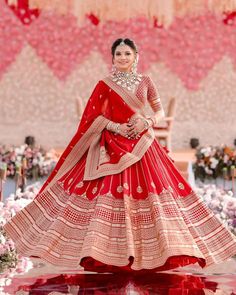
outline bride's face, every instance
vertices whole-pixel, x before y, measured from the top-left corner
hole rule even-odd
[[[116,47],[115,53],[113,59],[113,63],[116,68],[118,71],[129,72],[131,71],[132,65],[135,59],[135,54],[132,48],[131,48],[127,45],[120,45]]]

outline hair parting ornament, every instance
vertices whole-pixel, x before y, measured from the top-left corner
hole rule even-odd
[[[124,46],[125,45],[130,46],[130,44],[126,43],[125,40],[127,40],[133,43],[133,45],[135,48],[135,49],[131,46],[133,50],[134,50],[137,55],[138,53],[137,46],[133,40],[127,39],[121,39],[121,43],[120,41],[119,46]]]
[[[123,39],[122,39],[119,45],[121,46],[126,45]]]

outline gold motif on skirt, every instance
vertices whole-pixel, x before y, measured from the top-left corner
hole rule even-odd
[[[96,187],[94,187],[92,191],[93,195],[94,194],[97,192],[98,188]]]
[[[123,186],[125,189],[129,189],[129,187],[128,183],[124,183]]]
[[[78,189],[79,188],[83,187],[84,184],[83,181],[80,181],[77,185]]]
[[[73,179],[72,177],[68,182],[69,185],[72,183]]]
[[[121,193],[122,191],[123,193],[123,187],[122,186],[118,186],[117,188],[117,192]]]
[[[184,190],[184,186],[183,183],[179,183],[178,186],[181,190]]]
[[[170,186],[169,185],[168,190],[172,193],[173,192],[173,188]]]
[[[140,193],[144,192],[143,191],[142,187],[140,186],[137,187],[137,192]]]

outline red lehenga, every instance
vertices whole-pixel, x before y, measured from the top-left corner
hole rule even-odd
[[[129,139],[113,133],[105,128],[109,120],[121,123],[128,122],[130,118],[137,115],[147,116],[148,112],[147,104],[153,109],[155,118],[163,116],[163,110],[155,88],[150,78],[144,75],[134,94],[116,84],[108,77],[98,83],[87,104],[78,130],[61,157],[54,170],[34,200],[7,223],[4,228],[15,244],[19,253],[24,256],[39,256],[44,260],[56,265],[72,268],[82,265],[85,269],[99,272],[114,271],[166,270],[194,263],[198,263],[202,267],[221,262],[236,254],[236,241],[232,234],[226,229],[196,194],[180,174],[165,150],[155,138],[152,127],[144,131],[139,139]]]

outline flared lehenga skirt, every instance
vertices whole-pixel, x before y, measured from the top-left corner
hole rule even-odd
[[[4,227],[8,235],[13,239],[19,253],[24,256],[39,256],[44,260],[56,265],[75,269],[81,265],[87,270],[99,272],[131,271],[150,270],[154,271],[171,269],[193,263],[197,263],[202,267],[221,262],[236,254],[236,239],[221,223],[207,207],[181,175],[164,149],[155,139],[151,146],[139,161],[118,174],[106,176],[90,181],[83,181],[86,158],[86,153],[78,163],[57,182],[53,186],[37,196],[29,205],[22,210]]]

